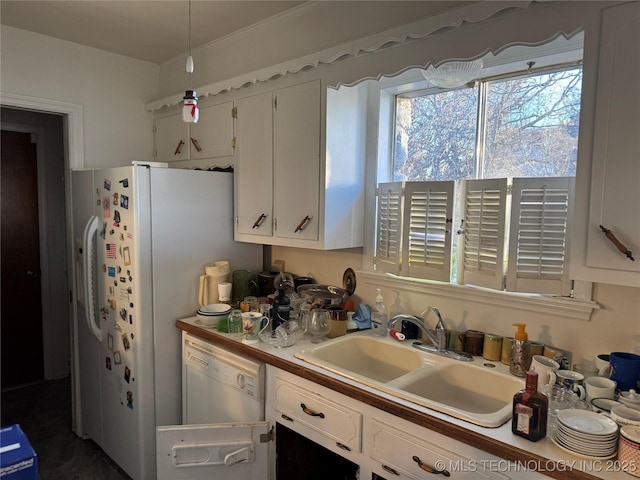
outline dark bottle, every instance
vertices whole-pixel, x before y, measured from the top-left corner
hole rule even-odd
[[[288,297],[284,294],[284,289],[280,288],[278,290],[278,295],[273,301],[273,307],[272,311],[273,321],[273,325],[274,329],[282,323],[289,320],[290,305],[290,301]]]
[[[535,442],[546,436],[548,401],[547,397],[543,394],[537,391],[538,377],[538,373],[534,371],[528,371],[526,374],[526,387],[514,395],[513,404],[512,433],[520,436]]]

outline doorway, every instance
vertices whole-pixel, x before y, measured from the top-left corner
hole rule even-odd
[[[67,272],[67,239],[65,188],[64,116],[2,107],[2,215],[1,219],[2,279],[2,390],[44,380],[64,377],[70,374],[69,291]]]

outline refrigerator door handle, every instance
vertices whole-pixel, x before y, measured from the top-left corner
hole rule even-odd
[[[97,235],[98,227],[98,220],[97,216],[92,216],[85,227],[83,238],[83,244],[84,260],[83,264],[85,299],[85,315],[87,324],[90,330],[97,339],[102,342],[103,336],[103,332],[96,322],[95,306],[94,263],[95,251],[94,253],[93,238]]]

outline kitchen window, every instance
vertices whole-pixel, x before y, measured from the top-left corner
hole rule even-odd
[[[572,290],[568,269],[569,236],[576,165],[582,70],[579,64],[550,65],[537,69],[532,61],[525,70],[486,77],[455,89],[428,88],[398,89],[388,99],[393,105],[389,124],[393,131],[390,153],[390,182],[378,182],[375,257],[376,270],[408,277],[479,286],[495,290],[569,296]]]

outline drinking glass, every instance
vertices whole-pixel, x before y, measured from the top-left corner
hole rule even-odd
[[[228,320],[228,333],[234,337],[238,338],[242,336],[243,330],[242,311],[239,309],[233,309],[229,315]]]
[[[330,315],[328,310],[320,309],[315,309],[311,311],[308,321],[307,332],[312,336],[311,343],[319,343],[325,335],[329,334],[330,328]]]

